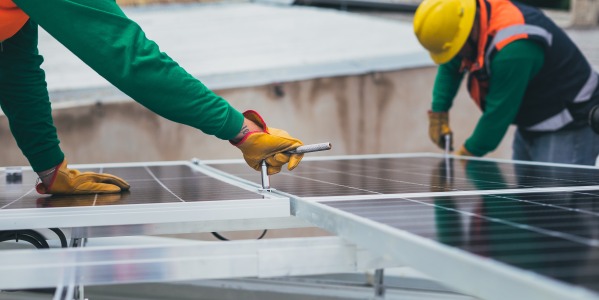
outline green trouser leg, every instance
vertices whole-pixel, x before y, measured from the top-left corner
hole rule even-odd
[[[15,4],[28,14],[31,18],[94,70],[122,91],[141,104],[165,118],[197,128],[208,134],[214,135],[222,139],[231,139],[240,131],[244,117],[226,101],[212,92],[159,49],[153,41],[148,40],[138,24],[126,17],[114,0],[14,0]]]
[[[64,159],[64,155],[59,147],[59,141],[53,124],[44,71],[40,68],[43,58],[39,55],[37,50],[38,26],[30,20],[25,25],[19,32],[12,37],[2,42],[0,49],[0,106],[9,120],[10,128],[21,150],[28,160],[35,171],[40,171],[52,168],[58,164]]]

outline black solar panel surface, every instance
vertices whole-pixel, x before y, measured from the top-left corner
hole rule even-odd
[[[22,180],[16,182],[9,180],[0,181],[0,208],[5,209],[46,207],[59,207],[82,206],[162,203],[251,199],[260,199],[259,195],[215,179],[193,169],[186,165],[170,165],[166,166],[151,166],[117,167],[97,169],[80,169],[84,171],[103,172],[118,176],[128,181],[132,190],[118,194],[98,195],[59,196],[39,195],[34,188],[37,177],[32,171],[24,171]]]
[[[402,230],[458,248],[480,256],[487,257],[524,269],[542,274],[568,283],[581,285],[599,292],[599,190],[589,192],[566,192],[494,195],[442,196],[436,197],[320,202],[333,207]]]
[[[347,159],[320,161],[304,161],[292,172],[285,170],[278,174],[270,177],[272,187],[288,193],[303,197],[413,193],[456,191],[469,191],[503,189],[588,186],[599,184],[599,169],[589,169],[505,163],[487,161],[452,159],[448,160],[435,157],[403,157],[399,158]],[[210,166],[253,182],[260,184],[260,177],[257,172],[241,164],[211,164]]]
[[[305,161],[293,172],[286,171],[271,177],[271,186],[277,190],[303,197],[341,196],[329,200],[322,198],[320,202],[331,207],[464,250],[478,256],[487,257],[559,280],[599,291],[599,190],[575,191],[577,187],[599,185],[599,169],[509,163],[422,156],[416,157],[337,159],[318,161]],[[122,177],[132,185],[131,191],[116,195],[56,196],[50,197],[38,195],[33,188],[36,178],[33,172],[24,172],[22,182],[0,182],[0,207],[5,209],[22,208],[161,203],[171,203],[185,201],[210,201],[260,198],[256,194],[212,178],[185,165],[101,168],[89,171],[110,173]],[[260,174],[243,163],[215,163],[210,166],[260,185]],[[479,195],[480,190],[493,190],[535,188],[564,187],[568,191]],[[418,197],[404,198],[377,199],[376,194],[425,193]],[[430,192],[470,191],[460,196],[435,196]],[[361,196],[367,196],[368,200],[344,200],[342,196]]]

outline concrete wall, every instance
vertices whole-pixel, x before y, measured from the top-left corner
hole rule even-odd
[[[370,154],[381,153],[426,152],[442,152],[429,141],[427,116],[435,68],[424,68],[355,76],[316,79],[265,86],[217,91],[240,110],[254,109],[260,112],[271,127],[284,128],[306,143],[333,142],[333,150],[318,155]],[[239,151],[229,143],[204,134],[195,129],[169,121],[160,117],[133,101],[118,102],[58,109],[53,112],[62,147],[71,163],[88,163],[187,160],[191,158],[210,159],[241,158]],[[468,137],[481,114],[461,90],[451,114],[451,124],[456,136],[456,148]],[[2,144],[0,166],[28,165],[11,137],[5,116],[0,116],[0,140]],[[509,158],[511,154],[511,130],[498,150],[489,157]]]
[[[594,27],[599,25],[599,0],[571,0],[571,25],[578,27]]]

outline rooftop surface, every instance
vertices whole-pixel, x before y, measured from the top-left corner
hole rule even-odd
[[[391,20],[321,8],[243,3],[223,4],[183,4],[125,8],[127,15],[140,24],[149,38],[157,42],[161,49],[209,87],[215,89],[253,86],[277,82],[343,75],[350,75],[428,65],[432,63],[413,35],[411,24]],[[45,57],[44,67],[53,102],[69,97],[59,91],[80,90],[94,90],[99,93],[111,94],[117,91],[109,83],[94,72],[44,31],[40,35],[40,51]]]
[[[128,16],[140,24],[149,38],[157,42],[163,51],[212,89],[236,88],[322,77],[362,74],[375,71],[384,71],[433,65],[426,53],[414,37],[411,23],[413,14],[409,13],[346,12],[330,9],[309,7],[238,2],[234,3],[157,5],[123,8]],[[45,58],[44,66],[52,101],[122,99],[126,97],[77,58],[45,32],[40,30],[40,51]],[[599,70],[599,27],[581,29],[569,28],[569,13],[561,11],[546,11],[549,16],[564,28],[595,68]]]

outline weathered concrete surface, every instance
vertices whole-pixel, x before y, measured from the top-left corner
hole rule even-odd
[[[581,27],[596,27],[599,23],[599,0],[571,0],[571,13],[570,20],[572,26]]]
[[[278,88],[284,93],[281,97],[276,95],[274,85],[217,91],[240,110],[254,109],[260,112],[272,127],[285,128],[308,144],[329,141],[333,143],[333,150],[318,155],[367,154],[409,152],[441,152],[429,141],[426,112],[430,105],[430,93],[436,69],[431,67],[355,76],[316,79],[280,84]],[[167,160],[184,160],[196,157],[203,159],[241,158],[239,151],[229,143],[204,134],[195,129],[163,119],[135,102],[130,101],[73,107],[54,110],[55,121],[64,150],[72,163],[129,162]],[[469,136],[480,114],[475,106],[462,91],[456,100],[451,116],[451,124],[455,132],[456,148]],[[0,165],[27,165],[26,160],[22,156],[9,132],[6,119],[3,115],[0,119],[0,137],[3,147]],[[501,147],[491,157],[510,158],[511,132],[504,140]]]

